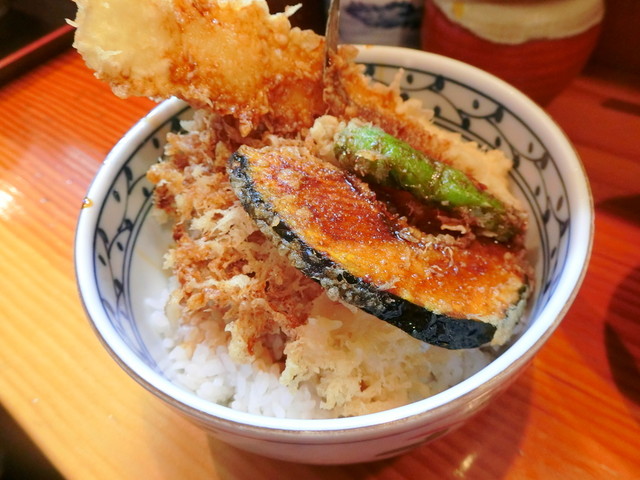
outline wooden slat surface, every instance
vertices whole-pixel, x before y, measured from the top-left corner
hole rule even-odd
[[[346,479],[549,479],[639,479],[640,393],[640,81],[611,72],[590,72],[579,78],[547,108],[575,144],[591,180],[596,208],[596,234],[592,260],[581,292],[562,325],[519,380],[492,405],[458,431],[403,456],[379,463],[338,467],[314,467],[277,462],[248,454],[208,438],[203,432],[167,408],[127,376],[105,352],[85,318],[75,287],[72,252],[75,223],[84,193],[108,150],[154,104],[146,99],[119,100],[86,69],[76,53],[69,51],[0,89],[0,402],[66,478],[73,479]]]

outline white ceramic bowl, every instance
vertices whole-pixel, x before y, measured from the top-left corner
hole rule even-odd
[[[528,327],[505,352],[485,368],[459,384],[435,396],[402,407],[359,417],[315,420],[279,419],[243,413],[209,402],[170,382],[157,367],[164,350],[147,322],[150,309],[143,301],[165,287],[165,277],[161,269],[162,257],[172,237],[150,217],[152,186],[145,178],[146,169],[160,157],[167,131],[179,129],[179,119],[188,117],[192,111],[180,100],[164,101],[129,131],[106,158],[87,194],[87,207],[81,210],[77,229],[75,257],[78,284],[85,309],[100,339],[117,362],[140,384],[224,441],[241,448],[275,458],[300,462],[331,464],[369,461],[394,456],[424,441],[437,438],[467,420],[514,380],[559,324],[575,296],[587,267],[593,235],[593,210],[589,187],[579,159],[565,136],[543,110],[513,88],[490,75],[462,63],[425,52],[388,47],[366,47],[361,52],[360,60],[368,65],[367,72],[378,80],[389,82],[400,66],[407,71],[401,86],[408,96],[419,98],[436,112],[435,122],[445,128],[460,132],[467,138],[500,149],[516,161],[511,178],[515,190],[528,206],[531,222],[528,241],[536,271],[536,290],[527,317]]]

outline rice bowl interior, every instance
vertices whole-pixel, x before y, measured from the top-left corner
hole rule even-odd
[[[210,428],[227,432],[238,422],[259,436],[257,429],[265,428],[281,432],[364,430],[384,424],[387,432],[403,429],[401,419],[413,418],[412,424],[434,422],[434,428],[422,429],[425,438],[438,429],[442,431],[468,417],[508,384],[528,362],[560,322],[579,285],[590,248],[591,217],[588,188],[582,176],[572,176],[567,172],[580,170],[579,162],[567,141],[541,110],[505,84],[464,64],[421,52],[401,51],[391,48],[374,47],[362,49],[360,60],[369,65],[367,71],[382,82],[390,82],[400,65],[408,72],[400,87],[436,111],[435,124],[462,133],[465,138],[505,151],[510,158],[518,157],[510,180],[516,196],[524,203],[531,219],[526,241],[536,273],[536,290],[528,305],[524,326],[508,347],[489,363],[482,363],[484,354],[472,353],[474,368],[433,395],[399,407],[365,415],[333,418],[301,419],[309,414],[308,406],[318,413],[312,394],[303,389],[299,397],[288,396],[288,391],[267,375],[253,383],[254,402],[250,388],[229,407],[216,404],[232,383],[244,389],[252,372],[248,368],[230,364],[223,349],[209,351],[196,346],[197,365],[188,363],[175,342],[165,336],[171,330],[163,311],[170,280],[163,266],[163,256],[172,242],[170,229],[152,218],[152,186],[145,179],[147,169],[161,156],[166,132],[180,128],[177,119],[190,117],[193,113],[182,101],[166,100],[121,140],[106,160],[87,196],[94,205],[81,212],[76,241],[76,269],[85,307],[101,339],[117,361],[143,386]],[[225,379],[192,380],[206,370],[227,372]],[[255,409],[272,385],[278,402],[270,398],[261,409]],[[440,418],[447,413],[451,418],[446,423]],[[177,375],[183,385],[173,383]]]

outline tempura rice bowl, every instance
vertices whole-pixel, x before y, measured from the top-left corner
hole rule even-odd
[[[167,347],[157,329],[163,294],[167,289],[167,273],[162,270],[163,256],[171,242],[171,231],[151,217],[153,187],[145,178],[146,170],[161,157],[166,133],[179,128],[179,120],[189,118],[193,111],[177,98],[163,102],[133,127],[111,151],[90,187],[77,227],[75,257],[78,286],[87,313],[101,341],[117,362],[140,384],[218,438],[240,448],[278,459],[319,464],[337,464],[370,461],[395,456],[423,442],[440,437],[469,419],[516,378],[560,323],[576,294],[588,263],[593,233],[593,209],[588,184],[577,154],[554,122],[528,98],[495,77],[462,63],[425,52],[391,47],[362,47],[359,60],[367,65],[367,73],[382,82],[391,82],[399,67],[406,70],[400,87],[407,95],[421,99],[426,107],[435,110],[435,124],[461,133],[465,138],[503,151],[515,161],[511,178],[514,191],[529,209],[530,221],[527,243],[535,270],[535,290],[525,318],[526,325],[505,351],[488,365],[460,383],[424,400],[376,413],[345,418],[299,419],[253,414],[213,403],[172,381],[166,373]]]

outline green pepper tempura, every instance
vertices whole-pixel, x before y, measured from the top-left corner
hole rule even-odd
[[[336,158],[341,166],[372,182],[382,185],[406,190],[422,201],[437,203],[445,209],[465,217],[474,225],[499,241],[508,241],[520,230],[513,212],[499,200],[478,185],[463,172],[448,165],[433,159],[427,155],[414,149],[408,144],[386,133],[382,129],[369,125],[358,126],[351,124],[336,135],[334,150]]]

